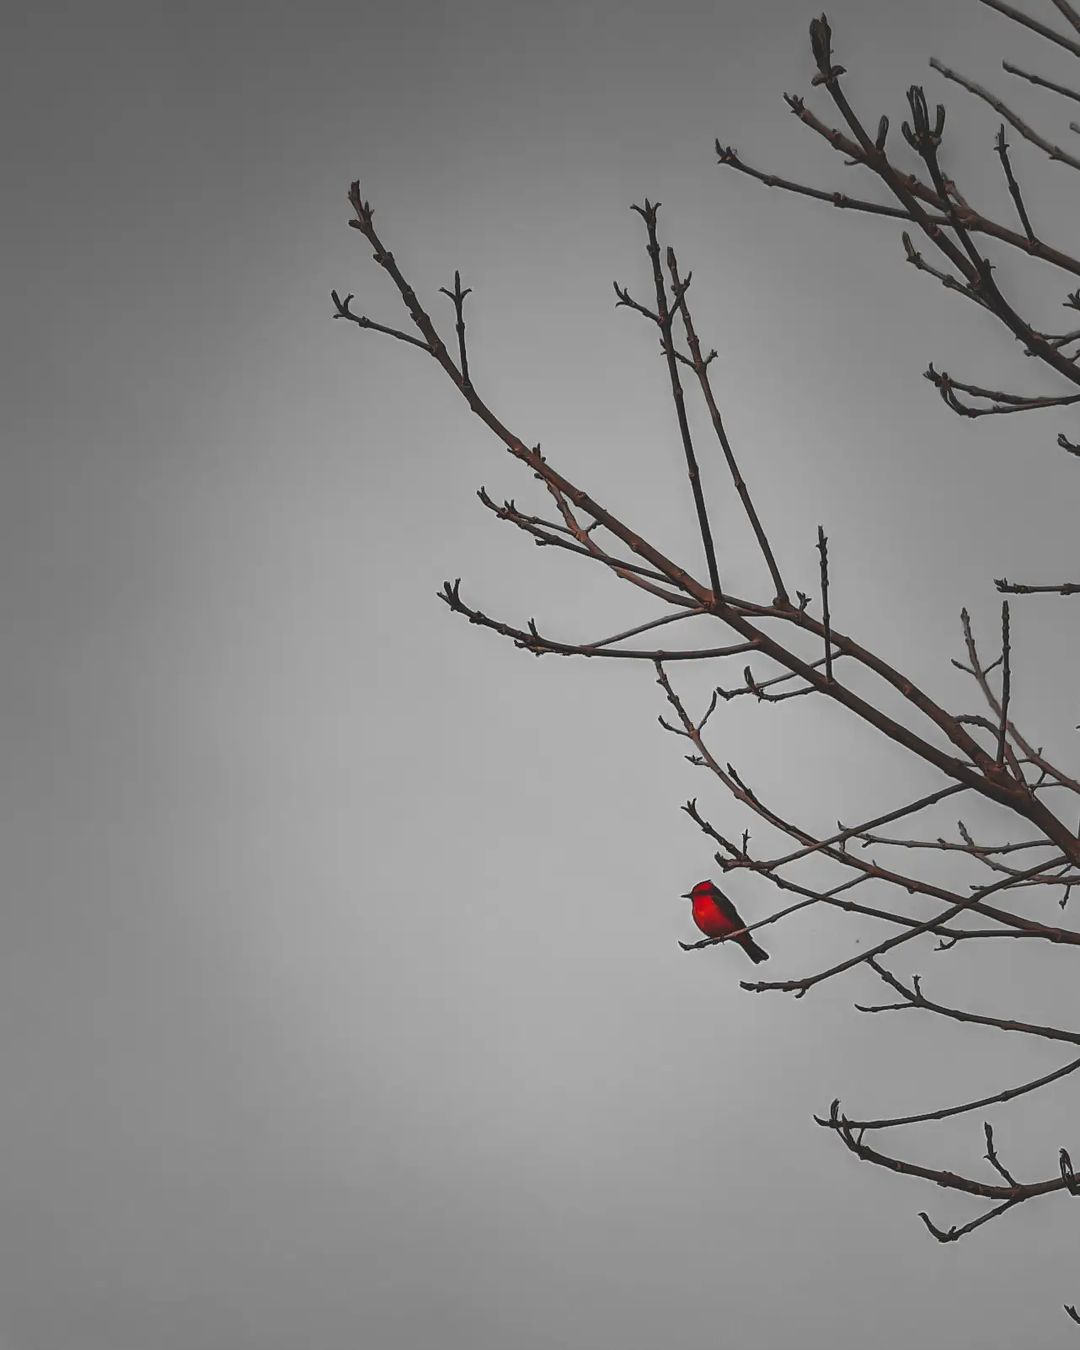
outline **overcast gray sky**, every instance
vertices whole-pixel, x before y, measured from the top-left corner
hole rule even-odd
[[[998,607],[992,576],[1058,581],[1074,574],[1076,464],[1053,445],[1064,415],[965,423],[919,377],[928,361],[981,384],[1050,388],[990,322],[903,263],[898,227],[780,196],[715,166],[714,136],[763,167],[850,189],[851,173],[788,114],[780,93],[809,91],[807,5],[587,3],[106,3],[23,7],[7,22],[3,489],[0,493],[4,898],[0,947],[0,1347],[4,1350],[702,1350],[706,1347],[1054,1345],[1069,1338],[1059,1305],[1080,1298],[1074,1213],[1056,1196],[949,1248],[930,1241],[915,1212],[953,1223],[975,1214],[939,1191],[861,1167],[810,1121],[835,1096],[874,1114],[990,1091],[1060,1061],[1046,1047],[852,1012],[873,985],[859,974],[799,1002],[741,992],[742,952],[678,950],[693,933],[680,893],[712,870],[711,849],[677,807],[692,794],[735,834],[744,824],[655,724],[662,702],[648,666],[533,659],[452,617],[433,597],[446,576],[487,611],[585,641],[646,615],[639,601],[497,524],[474,500],[477,486],[542,507],[542,499],[419,352],[330,321],[331,286],[383,322],[403,322],[395,296],[348,222],[347,184],[359,174],[385,240],[452,336],[438,289],[460,268],[470,296],[472,375],[503,420],[660,545],[697,566],[693,520],[654,334],[613,300],[612,278],[649,294],[637,200],[661,199],[664,235],[694,274],[698,316],[737,451],[786,567],[814,589],[818,521],[832,537],[835,621],[962,709],[958,609],[967,603],[989,642]],[[822,830],[862,809],[888,809],[924,780],[871,737],[805,700],[759,709],[737,700],[715,717],[717,754]],[[1002,86],[1002,55],[1065,79],[1066,60],[967,0],[838,0],[829,10],[852,98],[898,126],[913,79],[942,96],[930,54]],[[1032,599],[1015,613],[1017,715],[1073,764],[1077,643],[1066,602]],[[994,1012],[1070,1015],[1062,954],[930,955],[923,973]],[[998,1112],[998,1140],[1027,1176],[1052,1175],[1078,1101],[1065,1087]],[[997,122],[950,89],[949,163],[965,162],[967,194],[1009,214],[991,144]],[[853,937],[814,914],[768,933],[772,973],[806,974]],[[1076,176],[1017,150],[1037,222],[1076,220]],[[735,591],[766,594],[754,557],[727,506],[718,509],[721,564]],[[970,1120],[919,1145],[929,1162],[978,1168],[981,1124]],[[757,918],[772,897],[747,877],[737,898]],[[1025,103],[1065,137],[1059,108]]]

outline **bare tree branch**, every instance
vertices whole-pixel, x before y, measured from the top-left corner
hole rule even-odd
[[[1005,137],[1004,123],[1001,123],[995,145],[1017,213],[1029,241],[1034,241],[1035,235],[1030,222],[1020,189],[1012,169],[1008,154],[1008,147]]]
[[[850,1128],[861,1131],[890,1128],[939,1120],[981,1109],[989,1105],[1007,1102],[1015,1098],[1037,1090],[1071,1074],[1080,1069],[1080,1059],[1076,1059],[1054,1071],[1013,1088],[1008,1088],[996,1093],[962,1104],[900,1117],[846,1121]],[[834,1117],[824,1118],[815,1116],[816,1123],[824,1127],[835,1128]],[[838,1099],[833,1105],[837,1109],[840,1103]]]
[[[1044,151],[1050,159],[1064,163],[1075,169],[1080,169],[1080,160],[1047,140],[1027,124],[998,97],[946,66],[935,58],[930,58],[930,65],[947,79],[959,84],[991,106],[1013,126],[1024,138]]]
[[[1080,57],[1080,44],[1060,34],[1001,0],[980,0],[981,3],[1034,32]],[[1052,0],[1056,5],[1059,0]]]
[[[995,585],[999,592],[1017,594],[1052,593],[1062,595],[1068,595],[1080,593],[1080,583],[1070,583],[1031,585],[1010,582],[1004,578],[995,580]]]
[[[676,362],[671,316],[660,261],[660,247],[657,236],[656,223],[659,203],[652,203],[646,198],[642,207],[634,207],[645,223],[648,237],[647,250],[651,261],[656,292],[657,312],[663,350],[667,361],[673,399],[692,492],[709,573],[713,596],[718,599],[722,593],[711,529],[694,448],[685,409],[685,398]],[[677,306],[681,299],[681,293],[674,298]]]
[[[1074,90],[1045,78],[1026,71],[1004,60],[1001,65],[1005,71],[1024,79],[1037,86],[1042,87],[1066,97],[1080,102],[1080,92]]]

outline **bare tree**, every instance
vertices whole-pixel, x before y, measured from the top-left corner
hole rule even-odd
[[[600,566],[656,604],[652,618],[623,631],[578,644],[488,615],[462,596],[460,580],[446,582],[440,596],[453,612],[533,653],[651,662],[666,705],[662,726],[686,745],[687,757],[757,820],[776,846],[751,850],[749,832],[731,838],[691,800],[682,808],[716,846],[715,860],[724,873],[752,872],[777,890],[777,910],[740,933],[755,931],[811,906],[825,906],[879,922],[881,940],[796,978],[743,982],[750,992],[783,991],[797,997],[860,966],[875,972],[890,1001],[860,1009],[872,1013],[917,1009],[945,1019],[1080,1047],[1080,1031],[952,1005],[924,991],[920,978],[900,979],[889,965],[900,948],[931,934],[940,950],[1005,938],[1080,947],[1080,934],[1054,918],[1080,880],[1079,783],[1022,733],[1010,715],[1012,663],[1009,600],[1003,601],[993,660],[983,657],[966,610],[962,615],[964,659],[953,663],[969,676],[982,711],[951,710],[897,667],[835,626],[829,610],[829,540],[818,526],[818,596],[790,588],[735,456],[709,373],[715,352],[702,347],[689,300],[691,277],[660,239],[657,202],[637,205],[651,269],[652,294],[638,298],[616,283],[617,303],[653,326],[659,336],[700,537],[700,558],[673,559],[577,484],[508,426],[477,391],[467,357],[464,286],[458,273],[446,294],[454,310],[456,341],[451,352],[375,227],[372,208],[353,182],[351,220],[400,294],[412,326],[408,331],[377,322],[353,309],[353,296],[333,294],[335,317],[406,343],[433,358],[476,416],[547,491],[552,509],[539,515],[479,491],[484,508],[545,546],[563,549]],[[784,95],[795,117],[887,190],[880,201],[766,174],[717,141],[719,163],[766,184],[846,210],[903,221],[906,260],[1004,325],[1031,358],[1076,392],[1022,394],[991,389],[930,367],[926,373],[951,411],[970,418],[1067,407],[1080,402],[1080,328],[1051,332],[1022,314],[1021,301],[997,281],[987,245],[1016,249],[1074,280],[1080,276],[1080,261],[1037,231],[1012,164],[1003,121],[995,145],[1018,223],[1001,222],[971,206],[942,162],[945,108],[930,109],[921,86],[908,90],[909,119],[900,130],[917,163],[903,168],[888,145],[889,120],[882,116],[874,132],[846,98],[825,16],[810,24],[815,86],[840,116],[836,127],[797,96]],[[762,797],[710,747],[709,720],[720,702],[747,696],[768,703],[811,695],[833,701],[933,772],[940,785],[853,825],[823,831],[818,819],[798,820]],[[988,1176],[962,1175],[874,1146],[880,1132],[928,1125],[1035,1093],[1080,1070],[1080,1056],[1051,1071],[979,1098],[884,1119],[850,1117],[836,1100],[820,1121],[856,1158],[987,1202],[974,1221],[946,1227],[920,1215],[932,1236],[949,1243],[1037,1196],[1080,1194],[1080,1179],[1064,1146],[1050,1175],[1026,1183],[1016,1179],[998,1155],[990,1121],[983,1125]],[[722,578],[686,400],[697,391],[757,546],[764,589],[755,597],[733,595]],[[1080,158],[1043,137],[994,94],[934,59],[933,68],[992,107],[1022,138],[1068,169],[1080,169]],[[951,837],[935,832],[935,807],[955,799],[989,802],[1000,822],[1000,836],[977,841],[962,820]],[[710,663],[724,670],[732,659],[742,665],[742,678],[718,680],[705,707],[692,709],[677,685],[682,663]],[[980,3],[1080,57],[1080,14],[1065,0],[1052,0],[1076,37],[1051,28],[998,0]],[[657,630],[676,624],[710,630],[695,646],[655,646]],[[999,592],[1075,594],[1080,584],[1000,581]],[[1080,92],[1004,62],[1008,74],[1078,103]],[[944,884],[939,864],[961,860],[974,882]],[[831,866],[836,881],[824,887],[802,865]],[[709,938],[685,947],[692,952],[730,939]],[[1080,444],[1061,433],[1058,444],[1079,455]],[[1080,311],[1080,290],[1073,289],[1063,304]],[[904,854],[912,865],[879,861]]]

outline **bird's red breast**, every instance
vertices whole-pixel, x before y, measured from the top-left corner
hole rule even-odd
[[[694,894],[692,901],[692,913],[695,924],[702,932],[711,937],[720,937],[744,925],[735,921],[721,909],[710,894]]]

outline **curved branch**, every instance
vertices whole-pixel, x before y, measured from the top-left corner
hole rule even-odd
[[[907,987],[870,954],[865,960],[885,983],[898,992],[904,1001],[902,1005],[889,1005],[922,1009],[959,1022],[981,1025],[1003,1030],[1071,1044],[1080,1045],[1080,1032],[1072,1032],[1064,1029],[974,1013],[933,1002],[924,996],[917,976],[911,988]],[[864,1009],[868,1011],[879,1011],[879,1009]]]
[[[1050,1073],[1015,1087],[981,1098],[954,1106],[900,1117],[857,1120],[847,1120],[849,1127],[860,1131],[882,1129],[941,1120],[983,1108],[989,1105],[1003,1103],[1041,1088],[1080,1069],[1080,1057]],[[835,1114],[826,1119],[814,1115],[815,1122],[826,1128],[835,1128]],[[839,1110],[839,1098],[833,1104],[834,1112]]]

